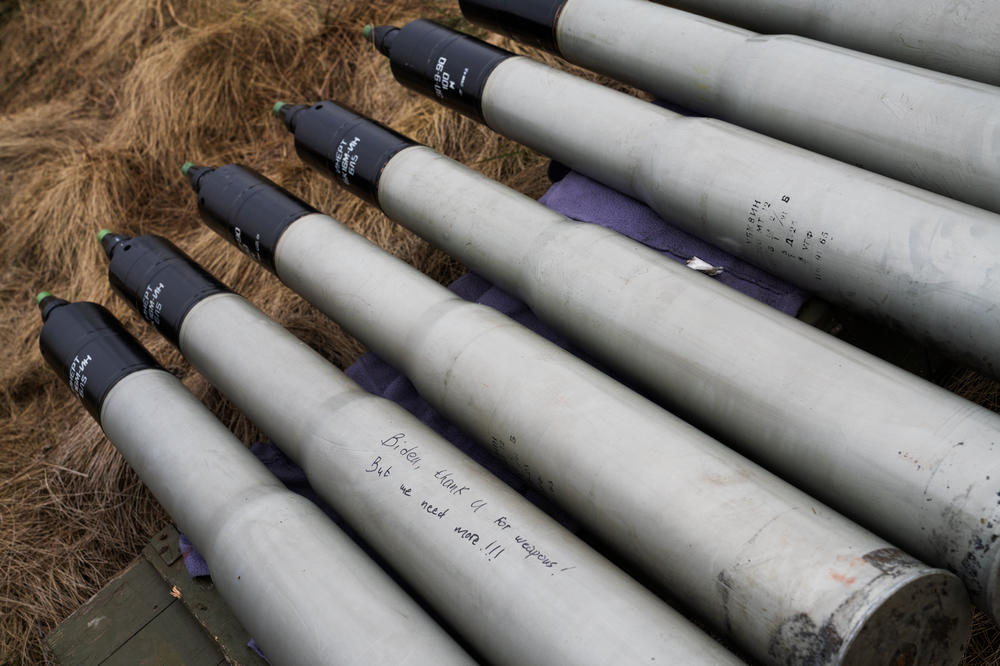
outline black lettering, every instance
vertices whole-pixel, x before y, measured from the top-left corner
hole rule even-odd
[[[390,446],[396,448],[398,448],[399,441],[405,437],[405,433],[399,433],[381,441],[381,446]]]

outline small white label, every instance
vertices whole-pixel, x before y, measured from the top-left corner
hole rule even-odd
[[[145,318],[155,325],[160,325],[160,317],[163,305],[160,301],[160,297],[165,289],[164,283],[160,282],[154,286],[151,284],[147,286],[143,294],[142,303],[142,313]]]
[[[261,260],[260,233],[256,234],[254,240],[254,246],[252,249],[244,240],[244,235],[242,229],[239,227],[234,227],[234,237],[237,247],[256,261],[260,262]]]
[[[356,136],[349,141],[342,140],[337,147],[334,164],[334,169],[335,173],[342,181],[346,185],[350,185],[350,177],[355,176],[356,165],[359,158],[357,151],[361,143],[360,137]]]
[[[82,359],[78,356],[75,356],[68,373],[68,379],[71,390],[81,399],[83,398],[84,390],[88,380],[86,373],[86,369],[92,361],[92,356],[89,354]]]
[[[445,70],[448,61],[447,57],[442,56],[438,60],[435,66],[434,83],[434,89],[435,93],[438,98],[443,98],[445,91],[455,89],[456,85],[449,72]]]

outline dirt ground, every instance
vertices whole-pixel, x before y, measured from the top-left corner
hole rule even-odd
[[[95,237],[101,227],[129,234],[156,233],[167,236],[217,276],[342,368],[350,364],[364,348],[199,223],[193,196],[178,169],[185,160],[208,165],[238,162],[252,166],[441,282],[448,283],[464,271],[462,266],[306,168],[296,157],[287,131],[268,113],[275,101],[338,100],[533,197],[546,189],[546,159],[404,89],[392,80],[386,60],[361,39],[361,27],[369,22],[401,24],[418,17],[432,18],[484,37],[486,33],[461,20],[456,0],[161,0],[0,1],[0,358],[0,664],[45,664],[41,638],[128,563],[169,519],[39,354],[37,340],[41,325],[33,295],[44,289],[69,300],[91,300],[105,305],[246,443],[261,437],[254,427],[185,363],[179,353],[136,317],[107,287],[106,264]],[[1000,637],[992,623],[978,617],[968,664],[999,663]],[[997,384],[970,372],[954,376],[951,388],[995,410],[1000,400]],[[529,51],[492,36],[489,40],[520,52]]]

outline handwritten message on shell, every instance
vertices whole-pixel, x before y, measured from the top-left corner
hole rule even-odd
[[[517,526],[508,513],[497,509],[454,471],[427,463],[420,445],[408,442],[405,433],[396,433],[379,441],[379,451],[363,469],[374,482],[392,484],[401,497],[409,501],[413,511],[427,520],[443,521],[456,541],[476,550],[490,563],[517,557],[530,561],[547,570],[553,575],[574,569],[564,561]],[[427,475],[427,482],[418,484],[405,480],[414,473]]]

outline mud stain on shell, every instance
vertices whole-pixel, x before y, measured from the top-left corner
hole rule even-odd
[[[785,621],[773,635],[768,652],[776,663],[817,666],[832,663],[843,645],[843,638],[829,621],[818,627],[812,618],[803,612]]]
[[[892,577],[896,577],[902,574],[909,568],[913,567],[917,562],[910,556],[896,548],[883,548],[868,552],[862,557],[865,561],[886,575]]]

